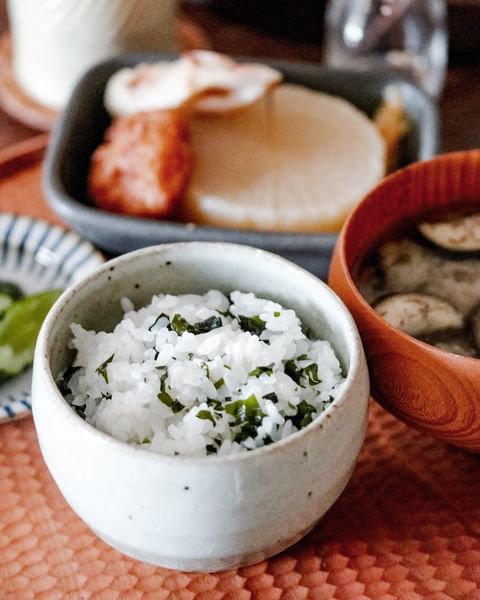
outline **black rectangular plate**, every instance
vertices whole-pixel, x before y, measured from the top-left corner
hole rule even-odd
[[[131,217],[107,212],[93,207],[86,194],[86,185],[90,156],[101,141],[110,119],[103,105],[104,88],[109,77],[120,68],[146,62],[175,58],[175,55],[150,53],[121,56],[99,64],[89,71],[77,85],[67,106],[55,127],[46,158],[44,176],[44,190],[51,207],[66,223],[107,252],[119,254],[150,245],[180,241],[224,241],[247,244],[280,254],[306,268],[325,280],[336,238],[334,234],[275,233],[189,225],[184,223]],[[298,84],[345,98],[367,114],[371,116],[382,100],[385,87],[395,82],[400,87],[411,126],[403,145],[401,165],[432,157],[438,151],[439,143],[438,113],[435,104],[412,83],[390,72],[369,73],[333,70],[309,63],[297,63],[262,60],[262,64],[267,64],[282,71],[286,81]]]

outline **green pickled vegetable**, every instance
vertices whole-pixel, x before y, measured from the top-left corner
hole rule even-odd
[[[14,301],[11,297],[5,294],[1,293],[0,294],[0,317],[4,312]]]
[[[4,281],[0,281],[0,294],[8,296],[14,301],[18,300],[24,297],[24,295],[20,287],[16,284],[12,282]]]
[[[0,382],[3,382],[19,374],[32,363],[35,344],[39,331],[44,319],[52,306],[61,293],[61,290],[51,290],[23,298],[12,303],[6,310],[0,324]]]
[[[23,297],[23,293],[19,286],[11,282],[4,281],[0,281],[0,316],[2,316],[5,310],[16,301]]]

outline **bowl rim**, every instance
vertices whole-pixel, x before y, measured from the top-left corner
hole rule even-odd
[[[477,157],[480,165],[480,150],[474,149],[445,153],[428,160],[419,161],[396,171],[386,177],[366,195],[348,216],[338,240],[339,256],[343,270],[342,275],[355,299],[367,313],[377,326],[385,329],[390,335],[399,336],[404,342],[412,345],[422,352],[426,352],[443,361],[446,354],[449,360],[464,364],[477,369],[480,365],[480,358],[464,356],[445,350],[416,338],[393,326],[381,317],[362,295],[352,275],[351,269],[347,260],[345,247],[347,236],[352,235],[353,222],[356,218],[358,210],[369,204],[373,205],[381,200],[378,194],[380,190],[398,180],[407,179],[412,171],[421,171],[431,165],[444,163],[449,164],[472,156]],[[373,243],[368,250],[373,250],[377,244]],[[330,273],[328,279],[330,282]]]
[[[261,460],[264,456],[291,446],[307,435],[320,432],[326,422],[331,419],[345,403],[345,398],[363,371],[368,385],[369,381],[364,352],[359,333],[352,316],[343,302],[329,286],[311,273],[288,260],[268,251],[249,246],[224,242],[179,242],[146,247],[120,256],[101,265],[92,273],[84,277],[64,291],[51,309],[44,322],[38,337],[34,367],[42,372],[41,377],[48,388],[49,402],[55,402],[56,408],[71,425],[83,431],[93,442],[109,446],[122,453],[132,456],[141,456],[143,460],[147,460],[175,465],[217,465],[223,463],[251,462]],[[112,267],[117,267],[141,256],[148,256],[173,250],[182,253],[188,248],[197,248],[199,252],[206,246],[216,248],[219,252],[226,249],[245,254],[247,258],[270,261],[287,273],[299,275],[331,297],[334,305],[342,314],[344,321],[340,328],[345,338],[350,361],[349,369],[340,392],[328,408],[304,428],[276,442],[250,451],[233,454],[201,456],[172,456],[150,451],[140,446],[119,440],[89,424],[74,411],[60,392],[55,382],[50,366],[50,347],[53,326],[62,313],[64,306],[73,301],[77,293]],[[33,398],[33,414],[35,419],[35,399]]]

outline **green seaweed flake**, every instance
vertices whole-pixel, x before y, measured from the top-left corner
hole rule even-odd
[[[186,332],[192,333],[196,335],[207,333],[217,328],[222,327],[223,324],[220,316],[214,315],[205,320],[192,325],[184,318],[179,314],[175,314],[172,319],[171,324],[173,330],[180,335]]]
[[[109,358],[104,361],[96,370],[96,373],[103,377],[104,381],[108,384],[109,383],[107,367],[113,360],[115,355],[113,353]]]
[[[225,383],[224,379],[223,378],[219,378],[214,384],[215,389],[220,389]]]
[[[169,408],[171,409],[174,414],[182,411],[186,407],[177,400],[173,399],[165,390],[161,390],[157,396],[158,399]]]
[[[265,329],[266,323],[257,315],[250,317],[239,315],[237,318],[239,322],[241,329],[245,331],[249,332],[260,337],[260,336]]]
[[[207,410],[201,410],[197,413],[196,417],[203,420],[207,420],[211,421],[214,426],[216,423],[215,419],[211,412]]]
[[[269,376],[271,376],[273,372],[272,367],[273,366],[264,366],[262,367],[260,366],[248,373],[249,377],[260,377],[260,375],[264,373],[265,374]]]
[[[60,392],[64,397],[72,393],[72,392],[69,386],[69,383],[72,377],[81,367],[77,366],[78,367],[68,366],[63,372],[56,382],[58,388]]]
[[[170,320],[168,316],[164,313],[160,313],[150,327],[148,327],[148,331],[151,331],[161,318],[166,318],[168,321],[167,329],[168,328],[172,329],[171,328]]]
[[[222,327],[223,324],[221,318],[215,315],[210,317],[203,321],[195,324],[191,326],[191,332],[195,334],[200,334],[207,333],[215,329]]]
[[[188,331],[189,325],[189,323],[179,314],[175,314],[172,319],[171,322],[172,329],[179,335],[183,334],[184,332]]]
[[[285,372],[293,381],[299,385],[301,385],[301,378],[303,374],[303,369],[300,368],[293,359],[286,361],[285,366]]]
[[[247,422],[252,425],[260,424],[261,419],[264,415],[258,402],[257,397],[253,394],[244,400],[239,400],[226,404],[225,405],[225,410],[230,416],[234,417],[236,425]]]
[[[306,377],[308,377],[309,384],[311,385],[315,385],[320,383],[322,381],[319,379],[318,372],[318,365],[315,363],[313,363],[304,368],[303,372]]]
[[[308,403],[303,399],[297,406],[297,414],[291,417],[290,418],[293,424],[297,429],[301,429],[306,426],[313,421],[313,416],[316,412],[316,408],[312,405]]]

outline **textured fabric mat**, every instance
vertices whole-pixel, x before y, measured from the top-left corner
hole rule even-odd
[[[313,532],[290,549],[271,559],[253,566],[218,574],[187,574],[154,567],[128,558],[104,544],[78,519],[65,502],[43,463],[31,418],[0,426],[0,596],[1,600],[46,599],[98,599],[245,600],[356,599],[371,598],[386,600],[447,599],[480,600],[480,457],[464,453],[411,430],[372,403],[368,436],[353,477],[345,492]]]
[[[429,600],[480,600],[480,457],[467,454],[409,429],[373,402],[367,439],[352,479],[344,493],[314,531],[296,545],[274,558],[250,567],[218,574],[186,574],[158,568],[129,559],[104,544],[72,512],[57,489],[42,460],[31,418],[0,426],[0,600],[78,600],[88,599],[105,600],[275,600],[328,599]],[[56,221],[41,193],[40,172],[46,137],[32,139],[1,154],[0,161],[0,210],[12,210]]]

